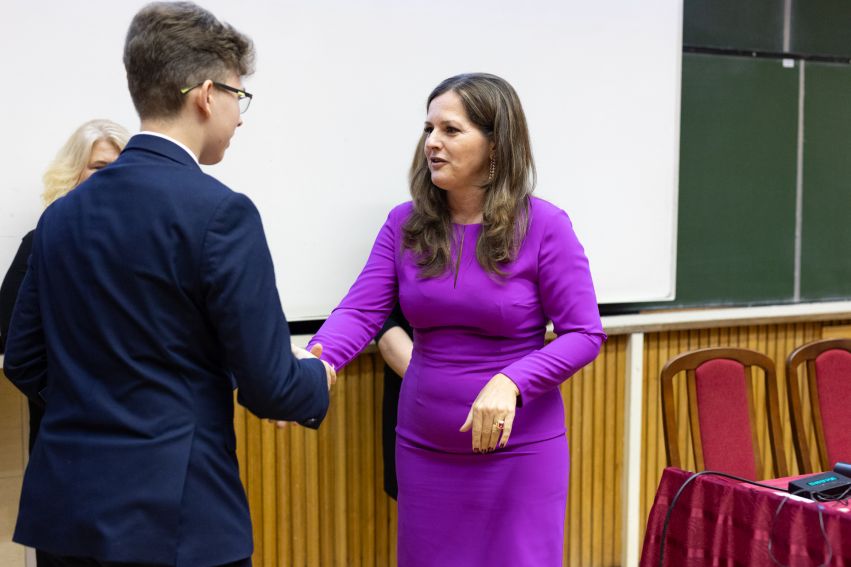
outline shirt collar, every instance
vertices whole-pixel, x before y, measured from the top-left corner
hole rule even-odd
[[[186,145],[179,141],[169,136],[159,132],[149,131],[140,131],[137,135],[141,134],[155,136],[166,140],[171,142],[176,145],[182,149],[193,159],[196,164],[200,165],[197,157]]]

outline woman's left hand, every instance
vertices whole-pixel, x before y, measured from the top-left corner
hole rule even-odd
[[[497,374],[483,387],[474,401],[466,419],[460,431],[465,432],[472,428],[472,447],[474,452],[492,452],[499,443],[500,449],[506,446],[511,433],[519,391],[515,383],[507,376],[503,374]]]

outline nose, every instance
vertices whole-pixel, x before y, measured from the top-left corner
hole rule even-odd
[[[424,146],[426,150],[438,149],[441,145],[439,137],[434,130],[426,135]]]
[[[243,119],[241,115],[240,114],[239,120],[237,126],[238,127],[242,126],[243,122]]]

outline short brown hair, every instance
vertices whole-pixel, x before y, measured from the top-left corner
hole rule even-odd
[[[468,117],[494,145],[492,166],[493,175],[484,186],[483,225],[477,244],[477,258],[480,265],[494,275],[504,275],[504,266],[514,259],[527,230],[529,200],[536,182],[536,173],[525,115],[517,93],[507,81],[495,75],[484,73],[469,73],[448,78],[435,87],[427,99],[426,110],[434,99],[448,92],[455,92],[459,97]],[[413,211],[404,226],[404,246],[415,254],[422,277],[439,276],[449,268],[452,261],[450,253],[451,221],[446,192],[433,184],[424,149],[427,133],[422,133],[416,150],[409,174]]]
[[[254,48],[251,40],[228,24],[220,21],[210,12],[191,2],[153,2],[142,8],[133,19],[127,33],[123,57],[130,94],[140,118],[168,118],[178,114],[184,102],[181,88],[194,86],[206,80],[223,81],[228,73],[234,72],[241,76],[253,74]]]

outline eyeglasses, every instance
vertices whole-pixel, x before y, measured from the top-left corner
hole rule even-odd
[[[234,93],[237,95],[240,112],[240,114],[244,114],[249,108],[253,95],[243,90],[218,82],[211,82],[215,87]],[[184,87],[180,89],[181,94],[185,95],[192,90],[204,84],[203,82],[191,87]]]

